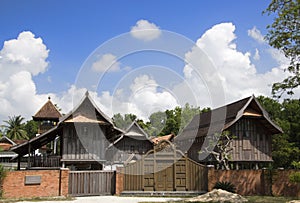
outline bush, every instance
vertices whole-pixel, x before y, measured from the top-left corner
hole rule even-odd
[[[231,182],[223,181],[220,182],[220,181],[216,183],[214,187],[214,189],[220,189],[225,190],[229,192],[235,193],[236,188],[235,187]]]
[[[290,182],[295,183],[300,183],[300,172],[293,172],[295,173],[291,173],[289,177]]]
[[[4,165],[0,165],[0,197],[2,197],[2,187],[3,181],[6,175],[6,171],[4,167],[2,166]]]

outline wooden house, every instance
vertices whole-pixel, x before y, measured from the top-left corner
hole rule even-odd
[[[82,100],[77,107],[76,107],[68,114],[60,118],[58,123],[49,130],[34,138],[22,144],[12,147],[11,150],[18,154],[19,161],[23,155],[29,154],[28,161],[28,168],[37,167],[68,167],[73,170],[90,169],[102,169],[103,163],[106,163],[105,155],[105,151],[111,142],[115,141],[122,132],[114,126],[110,118],[103,113],[96,105],[87,92]],[[33,152],[41,147],[54,140],[58,140],[57,148],[53,154],[47,154],[39,157],[35,156]]]
[[[273,122],[254,96],[251,96],[208,112],[196,115],[180,135],[175,138],[176,144],[187,153],[190,158],[198,162],[208,164],[216,164],[212,158],[210,157],[203,159],[199,157],[199,152],[203,151],[203,144],[209,144],[205,140],[208,136],[226,131],[234,137],[231,143],[232,150],[230,153],[230,160],[231,168],[239,169],[246,168],[257,168],[266,166],[268,163],[272,162],[271,151],[271,140],[273,135],[282,133],[282,129]]]
[[[132,123],[119,138],[109,145],[107,152],[107,160],[110,160],[112,164],[122,164],[120,165],[126,164],[132,161],[135,161],[140,159],[142,155],[146,154],[149,150],[153,149],[153,142],[149,139],[148,135],[139,125],[136,121],[133,121]]]
[[[10,169],[16,167],[16,163],[12,162],[11,160],[18,155],[15,152],[11,151],[10,150],[11,147],[16,145],[16,143],[7,137],[6,136],[2,136],[0,139],[0,161],[1,165],[8,169]]]

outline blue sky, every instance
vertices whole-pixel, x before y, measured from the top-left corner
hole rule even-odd
[[[284,74],[279,73],[286,62],[276,51],[271,49],[261,38],[266,32],[266,26],[272,22],[272,17],[261,14],[270,2],[265,0],[237,1],[200,1],[196,0],[186,1],[166,0],[138,1],[134,0],[128,1],[48,1],[30,0],[26,1],[2,0],[0,4],[0,70],[6,76],[0,79],[0,100],[4,106],[5,110],[0,110],[0,120],[5,119],[9,116],[20,114],[28,118],[36,112],[45,101],[48,95],[66,111],[72,109],[72,97],[81,97],[84,91],[75,85],[77,77],[84,63],[99,46],[116,37],[125,33],[132,36],[131,32],[134,26],[139,27],[138,22],[143,22],[145,26],[152,26],[160,32],[165,30],[180,34],[200,46],[220,71],[220,79],[224,84],[224,103],[254,94],[270,95],[271,87],[271,81],[281,80]],[[153,65],[167,67],[168,72],[173,71],[171,79],[184,81],[188,80],[190,85],[200,79],[188,77],[188,64],[181,60],[161,54],[146,52],[118,60],[116,70],[107,73],[93,94],[97,103],[109,115],[119,112],[125,113],[130,111],[144,118],[152,111],[170,108],[192,100],[179,101],[179,88],[174,86],[160,85],[158,80],[171,82],[168,74],[160,80],[146,71],[135,75],[134,70],[139,67]],[[117,98],[121,85],[128,86],[128,91],[133,90],[138,83],[145,86],[150,84],[157,88],[146,90],[135,98],[128,95],[124,98]],[[194,105],[208,106],[214,102],[198,98]],[[23,98],[15,98],[10,88],[27,93]],[[14,75],[20,80],[27,84],[22,87],[12,79]],[[227,74],[231,72],[241,79],[233,81]],[[30,45],[18,44],[22,37]],[[115,54],[107,53],[107,58],[114,59]],[[24,62],[19,62],[25,58],[29,64],[23,66]],[[10,43],[5,47],[5,42],[15,42],[15,46]],[[218,44],[223,45],[225,49],[218,48]],[[148,107],[144,105],[145,101],[154,100],[147,103]],[[13,50],[19,49],[18,54]],[[150,104],[154,108],[148,108]],[[196,91],[204,87],[199,87]],[[20,72],[24,73],[21,77]]]

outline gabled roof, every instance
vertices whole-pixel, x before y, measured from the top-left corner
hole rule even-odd
[[[132,137],[137,137],[134,139],[139,139],[138,137],[142,138],[143,139],[148,139],[148,135],[140,126],[136,121],[133,121],[131,125],[127,128],[124,134],[125,136]]]
[[[133,121],[130,126],[126,129],[126,131],[122,133],[122,135],[107,147],[107,149],[113,146],[119,142],[123,139],[125,138],[123,137],[128,137],[133,139],[149,141],[151,144],[152,142],[152,140],[148,138],[148,134],[142,129],[136,121]]]
[[[272,134],[277,134],[282,133],[282,129],[278,126],[269,118],[268,114],[262,107],[254,96],[251,96],[240,100],[207,112],[196,115],[179,136],[176,137],[176,140],[180,140],[185,139],[192,138],[196,136],[206,136],[209,132],[210,134],[222,131],[227,129],[239,120],[242,116],[250,117],[254,117],[258,119],[265,127],[269,129]]]
[[[55,139],[57,135],[62,135],[62,125],[65,123],[97,123],[101,125],[110,125],[112,129],[111,134],[116,134],[123,133],[123,131],[115,127],[112,122],[110,118],[103,113],[96,105],[90,97],[88,92],[86,92],[85,96],[79,104],[71,111],[63,117],[61,117],[59,122],[57,125],[46,132],[26,142],[16,146],[12,146],[11,150],[21,155],[27,154],[30,145],[32,151],[33,150],[38,149],[44,145]]]
[[[70,122],[75,123],[97,123],[105,125],[105,124],[109,125],[113,125],[113,124],[112,120],[99,109],[93,100],[90,96],[88,90],[85,94],[85,96],[77,106],[67,114],[64,117],[60,118],[59,124],[62,123],[66,122],[66,123]]]
[[[6,136],[2,136],[0,139],[0,143],[8,143],[6,144],[16,145],[16,143]]]
[[[33,120],[53,120],[58,121],[61,116],[62,118],[62,116],[53,103],[51,101],[49,96],[48,99],[48,100],[41,108],[33,117]]]

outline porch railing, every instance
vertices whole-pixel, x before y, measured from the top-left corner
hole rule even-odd
[[[60,162],[61,158],[61,156],[33,156],[35,157],[31,157],[30,162],[30,167],[59,167],[61,166]]]

